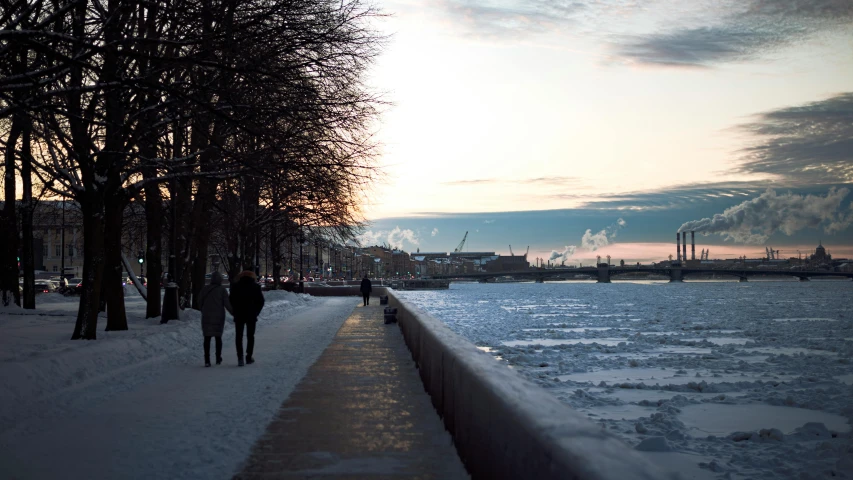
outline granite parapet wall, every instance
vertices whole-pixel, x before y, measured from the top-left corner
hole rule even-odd
[[[388,289],[389,305],[397,308],[398,323],[418,368],[424,385],[454,442],[458,452],[469,473],[476,479],[523,479],[648,480],[673,479],[678,477],[663,471],[620,440],[534,384],[526,380],[452,331],[440,321],[398,298],[393,290]]]

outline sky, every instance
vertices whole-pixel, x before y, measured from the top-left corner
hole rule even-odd
[[[469,231],[465,249],[522,253],[530,246],[529,259],[541,257],[576,263],[608,255],[628,261],[660,260],[674,252],[674,234],[687,223],[697,229],[697,251],[711,247],[712,257],[760,256],[768,245],[791,257],[811,251],[821,242],[837,256],[853,256],[853,2],[846,0],[499,0],[378,0],[377,4],[388,16],[376,24],[390,38],[369,80],[389,103],[377,132],[383,147],[380,167],[385,177],[373,190],[364,211],[371,223],[360,241],[386,243],[411,251],[452,251]]]

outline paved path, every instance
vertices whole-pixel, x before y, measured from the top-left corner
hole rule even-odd
[[[392,478],[443,479],[468,478],[449,436],[429,400],[397,324],[383,325],[382,307],[375,305],[364,307],[359,304],[340,329],[336,336],[282,406],[278,414],[255,445],[243,470],[234,479],[303,478]]]

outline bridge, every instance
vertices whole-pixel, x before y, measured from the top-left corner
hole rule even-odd
[[[527,280],[532,279],[539,283],[549,280],[553,281],[560,280],[575,279],[580,276],[586,276],[592,279],[596,279],[598,283],[610,283],[612,277],[639,273],[643,274],[669,277],[670,282],[681,282],[689,276],[729,276],[737,278],[740,282],[746,282],[751,277],[778,277],[782,276],[795,277],[802,281],[808,281],[812,278],[819,278],[824,277],[853,279],[853,272],[814,271],[777,269],[757,269],[745,268],[731,269],[687,268],[679,266],[617,266],[605,264],[600,264],[596,267],[589,267],[566,269],[533,269],[525,271],[499,272],[483,272],[463,274],[453,274],[433,275],[428,278],[437,279],[476,279],[485,283],[494,282],[497,278],[508,277],[517,280]]]

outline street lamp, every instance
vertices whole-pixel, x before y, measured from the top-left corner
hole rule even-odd
[[[140,266],[140,276],[144,276],[144,260],[145,262],[144,256],[144,252],[139,250],[138,255],[138,262]]]

